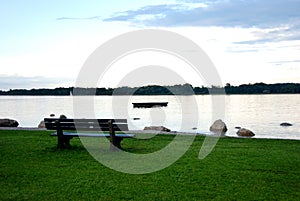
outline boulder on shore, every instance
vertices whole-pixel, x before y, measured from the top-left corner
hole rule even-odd
[[[291,123],[283,122],[285,123],[281,123],[280,126],[292,126],[292,124]]]
[[[38,127],[39,128],[45,128],[45,123],[43,119],[39,124]]]
[[[15,120],[9,119],[0,119],[0,127],[18,127],[19,123]]]
[[[67,119],[66,115],[62,114],[61,114],[59,118],[62,119]]]
[[[220,119],[218,120],[216,120],[210,127],[210,131],[213,132],[220,133],[224,133],[228,130],[226,124]]]
[[[237,135],[239,136],[248,137],[252,137],[256,135],[251,131],[251,130],[243,128],[241,128],[237,131]]]
[[[150,130],[159,131],[170,132],[171,130],[163,126],[148,126],[150,127],[145,127],[144,130]]]

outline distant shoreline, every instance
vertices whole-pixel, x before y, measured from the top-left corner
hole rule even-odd
[[[226,94],[198,94],[188,95],[174,94],[170,95],[170,94],[163,95],[163,94],[158,95],[152,94],[154,95],[135,95],[137,94],[129,95],[115,95],[117,94],[109,95],[73,95],[77,97],[92,96],[100,96],[98,97],[105,96],[121,96],[119,97],[126,96],[202,96],[217,95],[221,95],[219,96],[226,95],[234,96],[237,95],[255,95],[276,95],[300,95],[300,93],[278,93],[260,94],[230,94],[224,93]],[[25,96],[40,97],[60,97],[72,97],[74,96],[64,95],[29,95],[25,94],[23,95],[0,95],[0,97],[7,97],[22,96],[27,97]]]
[[[245,84],[237,86],[233,86],[227,83],[225,87],[216,86],[206,87],[194,87],[189,84],[178,85],[168,86],[163,86],[153,85],[138,87],[130,87],[108,88],[80,88],[76,87],[48,89],[13,89],[6,91],[0,90],[0,96],[90,96],[107,96],[118,95],[122,96],[131,95],[143,95],[147,96],[158,95],[216,95],[220,94],[225,95],[246,95],[277,94],[300,94],[300,83],[287,83],[269,84],[261,83],[249,84]]]

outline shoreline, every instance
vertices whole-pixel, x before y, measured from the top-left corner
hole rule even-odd
[[[185,132],[173,131],[167,132],[163,131],[139,130],[131,130],[128,132],[135,134],[155,134],[174,135],[189,135],[202,136],[206,137],[207,136],[214,137],[213,135],[209,135],[204,133],[197,133]],[[232,138],[251,139],[257,139],[276,140],[294,140],[299,141],[300,139],[290,138],[281,138],[269,136],[257,136],[257,135],[253,137],[244,137],[231,135],[227,135],[225,134],[224,136],[220,136],[220,138],[226,137],[228,138]],[[9,131],[9,130],[13,131],[18,130],[23,131],[21,130],[28,131],[47,131],[47,129],[46,128],[30,127],[0,127],[0,132],[1,130],[5,130]]]

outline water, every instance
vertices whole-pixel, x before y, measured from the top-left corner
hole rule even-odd
[[[75,117],[80,118],[124,118],[128,119],[129,129],[134,130],[142,130],[145,126],[156,125],[162,125],[176,131],[199,133],[209,134],[209,128],[213,121],[220,118],[227,124],[228,130],[226,135],[231,136],[236,136],[236,126],[244,127],[251,130],[255,133],[257,138],[300,139],[300,120],[299,116],[300,102],[300,95],[240,95],[210,96],[206,95],[204,96],[116,96],[79,97],[65,96],[60,97],[54,96],[0,96],[0,118],[9,118],[16,119],[19,123],[21,127],[36,127],[43,118],[53,114],[58,117],[61,113],[71,118]],[[133,108],[132,102],[169,102],[168,107],[156,108]],[[283,127],[279,124],[283,122],[288,122],[294,125],[290,127]],[[215,101],[221,104],[223,99],[226,106],[214,105]]]

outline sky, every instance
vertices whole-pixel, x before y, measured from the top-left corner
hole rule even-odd
[[[131,31],[150,29],[155,29],[171,31],[190,39],[203,49],[215,65],[223,84],[230,83],[234,85],[262,82],[269,83],[282,83],[291,82],[300,83],[300,0],[157,0],[130,0],[124,1],[118,0],[108,1],[92,0],[88,1],[78,0],[44,0],[9,0],[11,1],[0,1],[0,90],[42,88],[66,87],[75,86],[76,79],[84,63],[94,50],[112,38]],[[189,67],[169,56],[150,53],[124,58],[114,66],[115,72],[122,70],[124,76],[128,73],[132,78],[132,65],[159,65],[153,57],[165,59],[160,65],[164,65],[171,69]],[[183,70],[186,74],[183,80],[195,86],[200,86],[204,83],[196,77],[188,70]],[[116,87],[117,81],[111,82],[107,79],[100,83],[105,87]],[[143,62],[135,62],[139,58],[143,58]],[[116,79],[123,79],[119,75]]]

